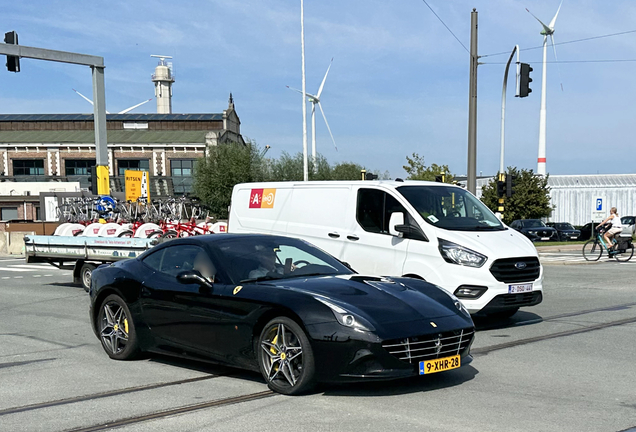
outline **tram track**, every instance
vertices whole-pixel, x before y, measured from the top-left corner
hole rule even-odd
[[[505,349],[553,339],[575,335],[628,324],[636,323],[636,317],[632,317],[619,320],[596,324],[579,328],[554,333],[550,333],[538,336],[520,339],[500,344],[471,349],[471,354],[474,356],[481,356],[486,355],[492,352]]]
[[[277,394],[270,390],[259,392],[233,397],[215,400],[177,408],[164,410],[142,415],[129,417],[127,418],[91,426],[72,429],[68,429],[64,432],[92,432],[106,430],[171,416],[200,410],[238,404],[274,396]]]
[[[224,375],[207,375],[205,376],[154,384],[144,385],[109,391],[89,394],[75,397],[55,400],[9,408],[0,410],[0,417],[6,415],[41,409],[60,406],[111,397],[127,394],[186,384],[218,378]]]

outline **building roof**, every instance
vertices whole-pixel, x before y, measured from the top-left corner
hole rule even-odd
[[[107,121],[201,121],[221,121],[223,118],[223,114],[216,114],[212,113],[206,114],[158,114],[153,113],[149,114],[106,114]],[[93,121],[93,114],[0,114],[0,122],[10,122],[47,121]]]
[[[107,130],[107,143],[112,144],[153,143],[163,143],[167,144],[178,143],[206,143],[205,138],[207,131],[155,130]],[[95,134],[93,130],[27,130],[25,131],[1,131],[0,143],[11,144],[40,143],[44,144],[51,143],[59,144],[68,143],[76,144],[95,143]]]
[[[550,175],[548,179],[548,186],[551,188],[587,188],[628,187],[636,187],[636,174],[599,174],[597,175]]]

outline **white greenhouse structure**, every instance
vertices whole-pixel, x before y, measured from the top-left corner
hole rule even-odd
[[[583,225],[591,221],[594,214],[608,216],[610,207],[617,207],[619,216],[636,216],[636,174],[619,174],[613,175],[601,174],[599,175],[550,175],[548,179],[548,185],[550,189],[551,205],[555,208],[547,221],[558,222],[569,222],[574,225]],[[486,186],[491,178],[483,178],[477,180],[477,195],[481,197],[481,187]]]

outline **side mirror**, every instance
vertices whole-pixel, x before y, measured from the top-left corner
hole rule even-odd
[[[203,277],[199,271],[195,270],[189,270],[181,272],[177,275],[177,279],[180,283],[187,284],[198,284],[212,289],[213,284]]]
[[[404,214],[401,212],[395,212],[391,214],[389,222],[389,233],[394,236],[399,237],[403,237],[403,232],[401,232],[396,229],[398,225],[404,225]]]
[[[395,226],[395,230],[401,233],[403,233],[405,238],[424,241],[429,241],[428,239],[420,227],[416,225],[408,225],[404,224]]]

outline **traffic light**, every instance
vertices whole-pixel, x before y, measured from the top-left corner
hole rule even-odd
[[[8,71],[15,72],[20,72],[20,64],[19,57],[15,56],[7,55],[7,60],[6,64]],[[5,33],[4,42],[7,44],[13,44],[18,45],[18,35],[14,30],[9,32]]]
[[[93,166],[89,168],[89,188],[88,186],[89,191],[95,195],[99,194],[98,193],[98,188],[97,171],[96,166]]]
[[[445,173],[441,173],[441,174],[435,176],[435,182],[445,182]]]
[[[371,173],[366,173],[365,176],[365,180],[377,180],[379,175]]]
[[[500,198],[502,198],[506,192],[506,181],[498,180],[497,183],[497,196]]]
[[[507,175],[506,178],[505,185],[506,197],[511,198],[514,192],[514,190],[513,189],[515,185],[516,176],[511,175]]]
[[[530,77],[530,73],[533,69],[529,64],[525,63],[520,63],[519,74],[518,92],[517,96],[521,98],[526,97],[533,91],[529,86],[532,81],[534,81]]]

